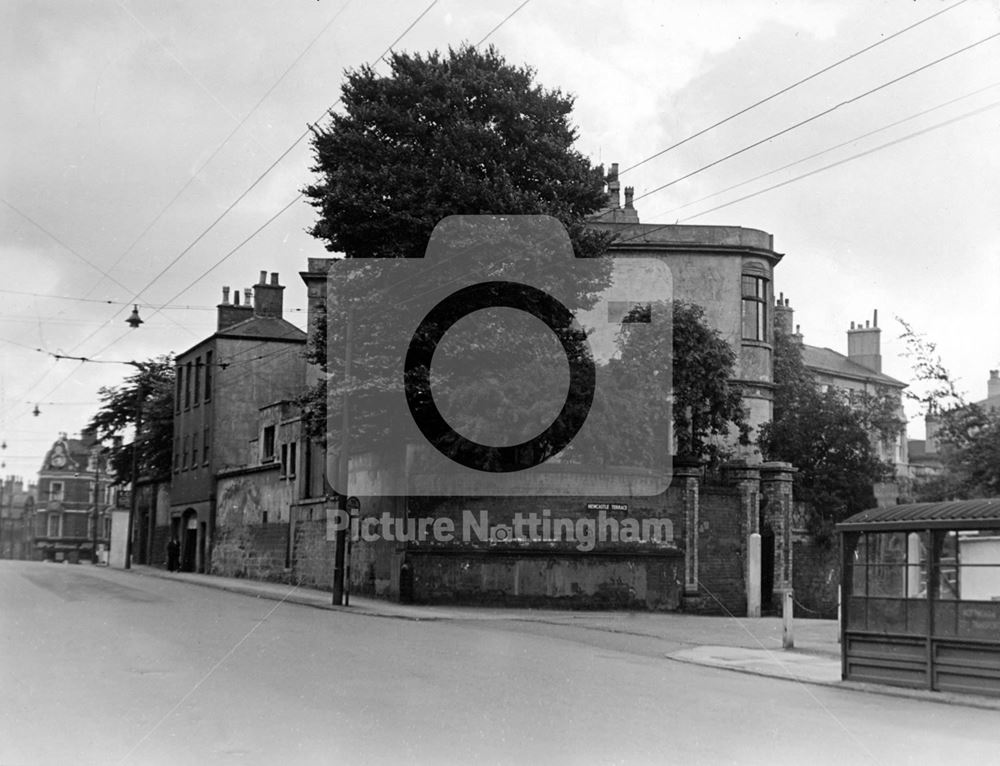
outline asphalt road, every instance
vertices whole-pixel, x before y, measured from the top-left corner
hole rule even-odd
[[[93,567],[2,561],[0,565],[0,764],[278,764],[385,763],[806,764],[995,763],[1000,747],[1000,716],[997,712],[788,682],[677,663],[663,658],[663,643],[641,636],[512,621],[416,621],[330,612]]]

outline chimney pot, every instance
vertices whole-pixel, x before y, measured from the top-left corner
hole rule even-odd
[[[270,284],[274,286],[278,286],[279,282],[279,276],[277,272],[271,272],[271,279]]]
[[[868,328],[869,328],[869,320],[866,320],[865,323],[865,327]]]
[[[850,327],[851,330],[855,329],[855,324],[852,320]]]
[[[266,270],[265,272],[263,269],[260,273],[259,280],[258,284],[266,284],[267,274]]]
[[[878,310],[876,309],[874,310],[873,319],[873,327],[878,327]]]
[[[230,287],[225,285],[222,289],[223,293],[222,303],[225,305],[229,305],[230,299]]]
[[[233,305],[235,306],[239,306],[240,304],[240,294],[239,290],[234,291],[233,301]]]
[[[246,306],[252,306],[252,292],[251,288],[244,288],[244,302]]]

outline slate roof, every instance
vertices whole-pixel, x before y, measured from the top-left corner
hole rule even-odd
[[[283,318],[254,316],[215,333],[215,337],[242,337],[265,338],[274,340],[305,341],[307,336],[305,332]]]
[[[850,360],[847,356],[828,348],[811,346],[803,343],[802,352],[803,362],[808,367],[818,371],[849,378],[861,380],[869,380],[890,386],[904,388],[907,384],[889,376],[870,369]]]

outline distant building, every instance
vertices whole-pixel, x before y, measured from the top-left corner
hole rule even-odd
[[[937,410],[932,409],[924,416],[925,428],[925,440],[909,440],[908,446],[912,477],[916,481],[924,481],[941,475],[944,470],[942,457],[942,450],[947,448],[939,436],[940,416]],[[979,400],[973,403],[985,410],[1000,410],[1000,370],[990,370],[987,382],[987,395],[985,399]]]
[[[246,447],[255,440],[262,461],[276,460],[274,434],[260,427],[260,409],[300,394],[306,374],[302,352],[307,334],[283,318],[283,290],[276,273],[261,272],[258,284],[244,291],[242,305],[238,290],[230,301],[230,287],[223,288],[223,299],[218,308],[217,332],[177,356],[174,427],[173,469],[170,495],[169,530],[162,530],[153,548],[158,550],[172,534],[181,544],[181,569],[204,572],[212,570],[209,559],[216,521],[217,482],[219,473],[246,466]]]
[[[85,431],[80,439],[72,439],[62,432],[46,454],[39,472],[31,558],[41,560],[79,562],[93,560],[96,550],[107,548],[110,536],[111,510],[115,507],[117,490],[108,471],[107,458],[93,432]]]
[[[910,473],[906,433],[906,420],[902,405],[902,396],[907,384],[883,373],[880,343],[881,330],[878,326],[878,311],[874,312],[873,319],[851,324],[847,334],[847,355],[829,348],[809,345],[804,342],[798,326],[793,326],[793,309],[782,293],[775,305],[776,323],[788,334],[801,344],[803,363],[812,372],[821,391],[833,388],[845,393],[852,405],[861,406],[866,395],[874,396],[884,392],[894,401],[900,429],[895,437],[886,440],[876,433],[870,433],[871,445],[880,460],[893,466],[896,479],[876,485],[875,493],[879,506],[896,504],[899,497],[907,492]]]
[[[11,559],[31,559],[33,522],[37,486],[32,482],[26,486],[22,477],[7,476],[0,484],[0,558]]]

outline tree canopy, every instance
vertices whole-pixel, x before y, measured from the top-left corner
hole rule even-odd
[[[1000,412],[967,402],[957,383],[937,352],[936,345],[922,336],[906,321],[898,319],[903,329],[902,338],[906,345],[916,380],[909,397],[919,403],[923,413],[935,416],[937,423],[937,433],[927,437],[939,440],[942,468],[941,474],[924,480],[915,486],[914,491],[918,501],[930,501],[992,497],[1000,497]]]
[[[98,389],[102,404],[89,423],[101,440],[122,436],[128,430],[135,430],[137,415],[141,412],[141,427],[138,433],[137,470],[140,476],[154,476],[170,475],[172,459],[175,366],[170,355],[164,355],[136,364],[137,370],[125,378],[122,384]],[[112,449],[109,456],[112,469],[116,476],[116,484],[130,482],[133,443],[128,443]]]
[[[566,225],[578,256],[600,253],[608,238],[583,226],[584,218],[604,205],[603,172],[573,147],[577,134],[570,121],[574,98],[536,83],[532,68],[509,65],[492,46],[484,51],[466,45],[443,54],[391,53],[389,75],[378,75],[370,66],[347,72],[341,95],[343,113],[331,113],[329,124],[315,130],[312,143],[318,180],[303,191],[319,214],[311,234],[348,257],[422,257],[434,226],[445,216],[460,214],[552,215]]]
[[[892,468],[879,460],[870,440],[881,428],[892,430],[891,420],[884,420],[883,408],[879,403],[886,395],[874,397],[867,407],[853,408],[842,393],[831,388],[821,393],[812,374],[803,364],[800,344],[776,327],[775,340],[774,382],[775,386],[773,419],[760,428],[759,444],[766,459],[791,462],[798,470],[793,488],[795,498],[809,503],[812,513],[808,520],[809,529],[821,539],[831,531],[832,525],[855,513],[875,505],[873,485],[889,476]]]

